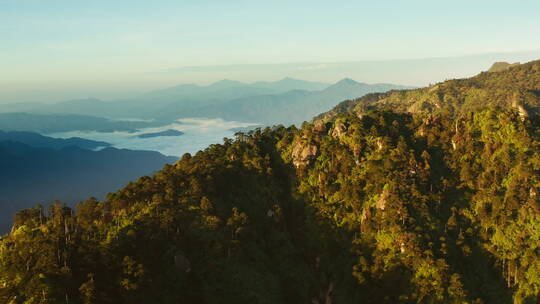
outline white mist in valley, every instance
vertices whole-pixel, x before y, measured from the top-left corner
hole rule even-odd
[[[259,124],[231,121],[227,121],[220,119],[184,118],[165,126],[139,129],[135,132],[91,132],[75,131],[47,134],[49,136],[61,138],[79,137],[92,140],[108,142],[116,148],[122,148],[134,150],[146,150],[157,151],[165,155],[180,156],[186,153],[194,153],[207,147],[211,144],[222,143],[224,137],[232,138],[236,132],[232,128],[244,128],[258,125]],[[175,136],[162,136],[147,138],[141,138],[137,136],[143,134],[161,132],[168,130],[175,130],[183,132],[183,135]]]

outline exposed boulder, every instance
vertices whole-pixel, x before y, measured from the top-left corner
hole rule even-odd
[[[523,101],[523,98],[521,94],[516,92],[514,95],[512,102],[512,107],[516,109],[522,121],[529,117],[529,113],[528,112],[525,108]]]
[[[310,165],[312,161],[316,159],[318,152],[318,148],[315,144],[311,143],[306,143],[298,142],[294,147],[292,153],[293,162],[294,166],[298,168],[303,167]]]
[[[381,138],[379,138],[376,140],[377,150],[381,150],[383,149],[385,145],[383,139]]]
[[[400,244],[400,251],[402,254],[406,252],[405,242],[403,241],[401,241]]]
[[[499,72],[507,70],[512,67],[520,65],[520,63],[519,62],[511,64],[512,63],[504,62],[495,62],[488,71],[489,72]]]
[[[387,205],[389,196],[390,196],[390,192],[389,192],[388,188],[385,187],[382,193],[376,203],[376,208],[379,210],[384,211]]]
[[[421,136],[421,137],[426,135],[430,127],[434,124],[435,120],[433,116],[431,115],[430,115],[423,119],[423,123],[420,126],[417,132],[418,135]]]
[[[534,198],[538,195],[538,191],[535,187],[531,187],[529,192],[529,196],[532,198]]]
[[[364,224],[365,221],[370,219],[371,217],[371,212],[370,207],[364,207],[361,214],[360,219],[361,224]]]
[[[327,132],[326,125],[322,120],[319,120],[314,123],[313,132],[319,134],[324,134]]]
[[[457,141],[454,139],[452,139],[451,142],[453,149],[454,150],[458,149],[457,148]]]
[[[517,105],[517,109],[520,117],[522,120],[525,120],[529,115],[528,111],[525,109],[523,105]]]
[[[463,136],[466,131],[465,122],[464,124],[465,120],[463,117],[459,117],[459,118],[455,120],[454,127],[454,135],[451,140],[451,143],[454,151],[457,149],[459,144],[463,141]]]
[[[347,129],[346,125],[341,122],[336,122],[334,128],[332,132],[332,136],[335,137],[340,138],[347,133]]]

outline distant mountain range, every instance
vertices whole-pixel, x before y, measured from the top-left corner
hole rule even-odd
[[[17,131],[5,132],[0,130],[0,142],[10,141],[17,142],[33,147],[40,148],[45,148],[60,149],[72,146],[76,146],[83,149],[93,150],[99,148],[112,146],[106,142],[89,140],[77,137],[65,139],[48,137],[33,132]]]
[[[495,109],[500,108],[514,110],[523,118],[540,115],[540,61],[534,61],[527,64],[496,62],[489,71],[483,72],[471,78],[449,80],[423,88],[405,91],[393,91],[382,93],[371,94],[352,100],[341,102],[330,111],[320,114],[316,119],[327,119],[343,113],[355,113],[361,116],[370,110],[381,109],[390,109],[406,113],[425,114],[443,110],[456,115],[466,116],[468,112],[473,112],[487,107]]]
[[[141,128],[164,125],[157,121],[147,122],[149,121],[114,120],[98,117],[85,115],[71,114],[46,114],[24,113],[15,112],[17,113],[0,113],[0,130],[9,131],[27,131],[43,133],[49,133],[73,131],[75,130],[82,131],[95,131],[102,132],[125,131],[133,131]]]
[[[317,114],[330,109],[339,102],[348,99],[360,97],[368,93],[381,92],[397,89],[406,89],[407,87],[389,84],[370,84],[360,83],[350,79],[344,79],[332,85],[289,78],[285,78],[275,82],[262,82],[246,83],[230,80],[222,80],[207,86],[188,84],[152,91],[130,99],[115,101],[104,101],[96,99],[73,100],[54,104],[22,104],[20,108],[9,104],[3,111],[19,111],[37,114],[64,114],[89,115],[119,119],[126,118],[153,119],[155,124],[167,123],[180,118],[194,117],[217,118],[265,124],[297,124],[310,119]],[[146,123],[140,122],[109,122],[99,122],[100,128],[93,126],[97,130],[114,130],[126,128],[137,128]],[[9,121],[2,123],[5,117],[0,116],[0,129],[7,127],[41,132],[50,130],[52,126],[20,126]],[[81,123],[85,120],[75,119]],[[92,127],[83,126],[87,130]]]
[[[171,129],[167,129],[169,130],[161,131],[162,132],[144,133],[136,136],[139,138],[144,138],[163,137],[167,137],[180,136],[184,134],[183,132],[177,130]]]
[[[157,152],[147,151],[135,151],[108,147],[99,151],[88,150],[109,145],[108,143],[88,140],[78,138],[62,139],[53,138],[27,132],[0,132],[0,233],[6,232],[12,224],[12,217],[17,211],[38,204],[48,205],[52,200],[58,199],[67,204],[72,205],[90,196],[104,198],[107,193],[117,190],[141,176],[150,174],[162,168],[165,164],[174,162],[177,158],[165,156]]]
[[[341,101],[365,95],[369,93],[382,92],[399,89],[408,89],[406,87],[389,84],[370,84],[360,83],[350,79],[344,79],[320,91],[293,90],[280,94],[252,96],[234,99],[215,105],[209,105],[182,111],[177,111],[175,105],[168,106],[154,116],[170,118],[181,116],[192,117],[219,117],[225,119],[260,123],[268,125],[277,124],[291,125],[296,124],[309,120],[322,111],[327,111]]]

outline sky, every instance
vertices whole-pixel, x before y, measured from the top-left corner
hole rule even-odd
[[[367,82],[392,82],[419,86],[446,78],[467,76],[488,64],[488,60],[524,61],[540,58],[540,17],[540,1],[518,0],[513,1],[481,0],[426,1],[422,0],[336,1],[183,0],[179,1],[101,0],[84,1],[62,0],[0,0],[0,103],[15,102],[46,102],[85,97],[116,98],[181,83],[209,83],[226,77],[244,81],[275,80],[288,76],[331,83],[345,77]],[[386,72],[379,72],[375,63],[381,64]],[[410,73],[418,65],[423,73]],[[461,66],[455,66],[456,58],[460,58]],[[435,63],[430,58],[440,58]],[[447,68],[446,74],[439,71]]]

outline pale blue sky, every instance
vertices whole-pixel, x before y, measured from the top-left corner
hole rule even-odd
[[[229,76],[250,80],[270,80],[288,76],[292,72],[273,70],[269,64],[267,71],[255,71],[232,74],[213,72],[181,72],[184,66],[291,63],[329,63],[374,60],[411,59],[493,53],[509,54],[540,49],[540,1],[525,0],[505,1],[462,1],[385,0],[371,1],[234,1],[184,0],[176,1],[96,0],[89,1],[59,0],[0,0],[0,102],[29,101],[43,95],[43,99],[96,95],[104,97],[126,94],[131,90],[143,90],[185,82],[205,83]],[[322,68],[305,76],[313,80],[334,81],[337,77],[354,75],[325,74]],[[408,84],[421,84],[420,79],[409,79]],[[162,73],[172,69],[179,69],[178,73]],[[66,92],[56,96],[50,92]],[[371,80],[384,81],[382,76]]]

